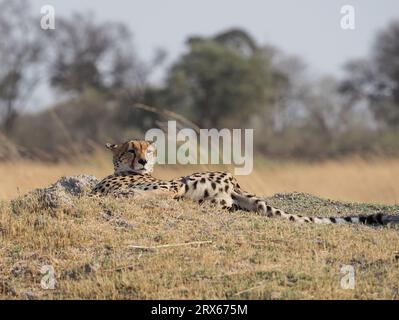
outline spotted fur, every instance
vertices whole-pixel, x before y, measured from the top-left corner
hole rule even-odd
[[[241,210],[258,212],[268,217],[279,217],[291,221],[303,223],[330,224],[352,223],[375,224],[399,223],[399,217],[384,215],[380,213],[362,216],[334,217],[309,217],[296,214],[290,214],[269,205],[262,199],[241,189],[236,179],[230,173],[217,171],[197,173],[171,180],[161,180],[154,177],[150,174],[153,170],[156,158],[154,146],[150,141],[132,140],[119,145],[113,144],[106,144],[107,148],[113,152],[114,174],[107,177],[97,184],[92,191],[92,195],[100,195],[129,196],[138,191],[151,192],[158,191],[164,191],[172,193],[175,199],[190,199],[201,203],[207,201],[228,210]]]

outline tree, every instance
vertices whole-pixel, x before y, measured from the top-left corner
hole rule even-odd
[[[399,21],[394,21],[388,27],[377,34],[371,57],[367,59],[357,60],[351,61],[345,65],[345,70],[347,75],[340,85],[340,92],[348,97],[353,103],[361,101],[367,102],[376,119],[381,123],[391,128],[399,128],[399,27]]]
[[[12,127],[19,112],[37,85],[40,77],[38,70],[41,66],[40,63],[42,59],[42,42],[38,32],[38,28],[39,22],[35,22],[31,14],[29,5],[26,1],[20,0],[15,1],[0,1],[0,32],[1,36],[0,47],[0,126],[3,131],[8,132]]]
[[[140,62],[135,53],[132,42],[132,36],[126,25],[119,23],[97,23],[91,14],[75,14],[68,18],[58,18],[56,31],[48,33],[51,43],[50,47],[53,49],[50,68],[50,80],[52,86],[64,92],[69,92],[81,94],[85,89],[89,88],[112,94],[125,90],[139,89],[143,87],[146,76],[146,70]]]
[[[399,20],[395,20],[389,25],[387,29],[383,30],[378,34],[375,42],[374,51],[374,57],[378,70],[382,76],[386,77],[386,81],[391,83],[389,87],[391,91],[393,97],[399,108]]]
[[[269,106],[274,95],[273,80],[274,73],[270,68],[268,58],[261,49],[257,47],[254,40],[243,31],[234,29],[220,34],[212,38],[205,38],[193,37],[187,42],[188,52],[179,58],[169,71],[165,89],[162,92],[165,97],[166,104],[191,119],[202,127],[226,127],[241,126],[245,123],[258,111]]]
[[[399,128],[399,20],[395,20],[389,25],[387,29],[381,31],[377,36],[374,48],[374,58],[380,78],[380,82],[381,84],[378,89],[378,93],[382,96],[382,111],[375,109],[377,117],[386,121],[386,123],[392,127]]]

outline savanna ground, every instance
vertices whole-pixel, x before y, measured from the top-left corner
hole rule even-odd
[[[51,165],[28,162],[0,164],[0,196],[3,200],[0,206],[0,299],[61,299],[65,298],[90,299],[343,299],[399,299],[399,228],[344,225],[301,225],[244,212],[230,213],[185,201],[176,202],[162,195],[150,200],[105,199],[101,202],[85,197],[75,199],[76,208],[72,210],[38,210],[33,206],[12,207],[9,200],[34,188],[46,186],[63,176],[85,173],[101,177],[112,171],[109,157],[82,158],[79,163]],[[321,216],[362,214],[380,211],[398,215],[399,183],[399,160],[349,160],[316,164],[296,163],[258,162],[252,176],[238,178],[242,186],[249,191],[268,196],[268,203],[291,212]],[[56,282],[54,291],[42,289],[40,268],[44,265],[51,265],[55,270]],[[165,178],[206,169],[202,167],[176,167],[158,168],[154,175]],[[341,268],[345,265],[352,265],[355,271],[355,289],[341,288]],[[313,196],[292,191],[310,192]]]

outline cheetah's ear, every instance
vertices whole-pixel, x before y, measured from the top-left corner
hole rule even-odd
[[[107,149],[111,150],[111,151],[117,148],[119,146],[116,144],[106,143],[105,145]]]

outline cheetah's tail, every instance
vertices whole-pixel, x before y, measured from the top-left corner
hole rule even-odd
[[[289,214],[281,210],[266,205],[266,208],[259,210],[267,215],[272,217],[275,216],[283,218],[292,221],[304,223],[327,224],[343,224],[348,223],[357,224],[376,225],[399,224],[399,216],[386,215],[382,213],[378,213],[374,214],[353,216],[337,217],[314,217],[304,216],[293,214]]]
[[[387,215],[380,213],[365,215],[338,217],[312,217],[286,213],[282,210],[267,205],[265,201],[257,197],[246,194],[234,192],[233,197],[238,208],[251,211],[256,211],[269,217],[279,217],[291,221],[303,223],[328,224],[341,224],[350,223],[357,224],[376,225],[399,224],[399,216]]]
[[[285,213],[285,218],[291,221],[320,224],[342,224],[349,223],[354,224],[377,225],[399,224],[399,216],[393,216],[385,215],[381,213],[372,214],[368,215],[350,216],[338,217],[312,217],[290,214]]]

